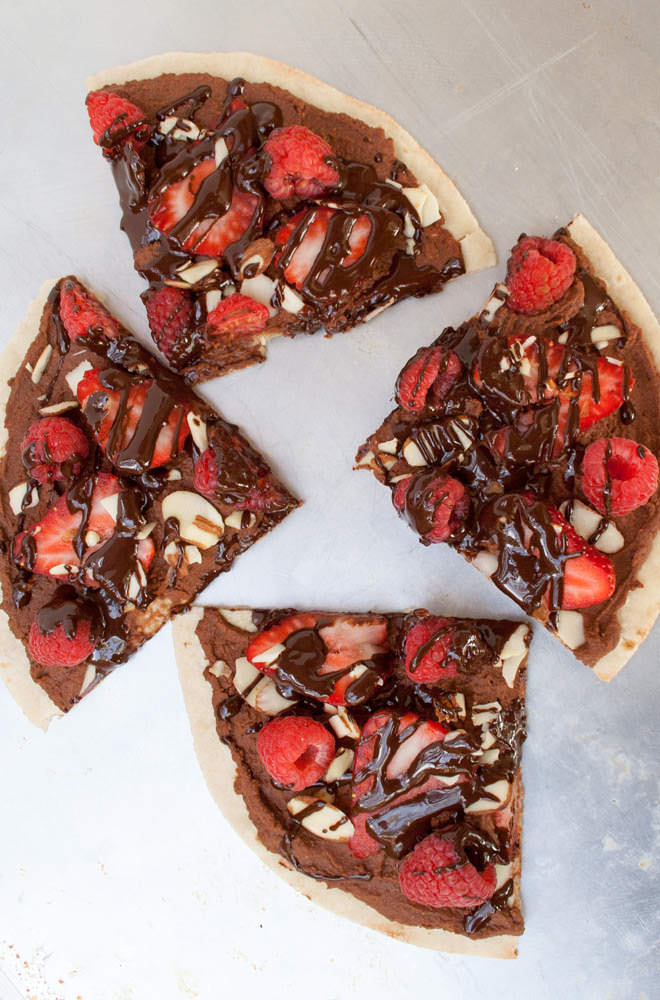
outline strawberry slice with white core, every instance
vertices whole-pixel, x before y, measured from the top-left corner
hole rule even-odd
[[[305,226],[304,232],[283,272],[286,281],[300,290],[314,266],[326,240],[330,220],[337,214],[336,210],[321,207],[297,213],[276,233],[275,241],[280,247],[287,243],[303,219],[308,218],[309,222]],[[360,259],[365,250],[371,230],[371,224],[367,215],[360,215],[353,223],[348,240],[347,251],[339,262],[346,269]]]
[[[90,501],[90,513],[85,529],[82,561],[73,545],[83,520],[83,513],[79,510],[72,512],[69,508],[66,495],[60,497],[38,522],[17,536],[14,545],[15,561],[37,575],[49,576],[60,581],[76,579],[87,558],[99,549],[114,535],[117,525],[118,500],[123,488],[118,478],[108,473],[98,473]],[[150,538],[138,541],[137,556],[144,569],[148,570],[154,555],[154,545]],[[34,559],[25,556],[28,537],[30,546],[34,551]],[[94,587],[95,581],[86,574],[85,583]]]

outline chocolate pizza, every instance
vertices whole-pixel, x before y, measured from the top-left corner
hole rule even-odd
[[[136,270],[150,283],[144,298],[153,338],[172,366],[192,382],[265,360],[267,340],[271,335],[345,331],[403,298],[440,291],[448,279],[495,263],[493,248],[458,191],[431,157],[389,116],[281,63],[242,53],[206,55],[171,54],[107,72],[89,82],[87,105],[94,138],[112,168],[122,207],[122,225],[131,242]]]
[[[445,541],[460,552],[528,613],[540,621],[604,679],[609,679],[626,663],[655,620],[660,606],[656,577],[660,566],[660,499],[657,492],[660,445],[660,326],[638,288],[585,218],[579,216],[551,239],[522,236],[510,255],[505,283],[498,284],[483,310],[458,328],[447,328],[430,346],[421,348],[402,369],[395,386],[397,407],[358,451],[357,466],[369,468],[390,489],[394,508],[427,545]]]
[[[3,674],[12,692],[32,720],[43,725],[55,713],[66,712],[202,590],[211,579],[230,568],[234,560],[299,504],[273,475],[265,461],[236,429],[149,354],[75,277],[48,284],[3,354],[0,511],[0,560],[2,656]]]
[[[522,813],[521,752],[525,734],[525,679],[530,629],[523,623],[442,617],[422,610],[396,614],[204,608],[175,619],[174,638],[181,681],[197,752],[210,790],[237,831],[273,869],[304,894],[339,913],[404,940],[435,948],[511,958],[523,927],[519,890]]]

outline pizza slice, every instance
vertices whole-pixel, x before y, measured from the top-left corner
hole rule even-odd
[[[150,284],[143,296],[153,337],[171,365],[193,383],[265,360],[267,339],[272,335],[343,331],[365,321],[402,298],[440,291],[448,279],[495,264],[494,249],[456,187],[424,149],[388,115],[282,63],[245,53],[173,54],[104,72],[88,82],[87,108],[94,137],[112,169],[122,208],[122,226],[131,241],[136,269]]]
[[[393,506],[427,545],[445,541],[459,551],[519,605],[550,630],[602,679],[609,680],[624,666],[653,625],[660,608],[660,498],[657,491],[660,444],[660,327],[643,295],[598,233],[579,215],[550,239],[522,236],[510,255],[505,283],[498,284],[483,310],[457,329],[447,328],[430,346],[421,348],[402,369],[395,387],[397,407],[357,452],[357,467],[370,469],[391,491]]]
[[[433,615],[423,609],[399,614],[200,608],[173,621],[176,656],[197,754],[212,796],[238,833],[270,868],[309,898],[335,912],[402,940],[435,949],[513,958],[523,926],[520,899],[520,847],[522,820],[521,750],[525,735],[525,680],[530,628],[518,622],[472,620]]]
[[[220,573],[231,568],[233,560],[299,504],[274,476],[263,458],[237,430],[150,355],[75,277],[47,284],[2,355],[0,444],[0,627],[3,675],[13,695],[31,720],[44,726],[53,715],[66,712]]]

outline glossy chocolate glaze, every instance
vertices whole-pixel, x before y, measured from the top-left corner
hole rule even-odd
[[[454,868],[468,860],[481,871],[489,864],[515,864],[519,847],[520,819],[514,805],[512,817],[492,821],[496,813],[465,813],[470,804],[490,798],[486,787],[503,778],[517,788],[525,730],[524,665],[512,689],[506,686],[497,667],[498,654],[518,623],[443,619],[426,646],[453,633],[445,664],[456,674],[432,685],[415,684],[403,671],[403,642],[409,629],[429,615],[424,611],[374,616],[387,621],[387,652],[381,657],[380,672],[384,680],[364,701],[350,705],[349,712],[360,727],[380,715],[383,723],[374,736],[373,751],[364,765],[332,782],[320,782],[301,793],[313,797],[310,805],[292,817],[285,806],[292,793],[270,781],[256,753],[256,736],[269,717],[249,707],[245,699],[262,679],[260,674],[240,696],[231,684],[232,666],[255,636],[230,625],[217,610],[207,609],[196,631],[210,664],[219,658],[230,666],[229,677],[205,672],[212,689],[219,738],[229,746],[237,766],[237,791],[242,794],[263,841],[302,873],[355,894],[394,919],[431,926],[451,926],[452,930],[479,936],[502,932],[518,919],[508,903],[514,889],[512,875],[485,905],[471,910],[433,911],[408,902],[398,888],[398,863],[432,829],[453,838],[459,858]],[[296,702],[286,713],[309,716],[326,725],[329,717],[318,698],[327,699],[341,671],[319,675],[319,666],[327,650],[319,632],[337,616],[313,613],[317,624],[296,630],[284,642],[285,649],[269,669],[280,692]],[[350,818],[367,812],[367,829],[381,847],[378,855],[360,861],[345,845],[317,839],[301,823],[329,799]],[[429,744],[395,776],[388,776],[388,766],[401,746],[427,720],[443,722],[447,735]],[[496,702],[499,706],[488,725],[498,752],[497,759],[480,765],[482,724],[472,722],[472,712]],[[259,631],[300,612],[288,611],[252,611],[252,621]],[[350,737],[337,738],[337,749],[356,746]],[[295,687],[283,685],[283,675],[295,674]],[[465,696],[465,714],[457,705],[455,691]],[[362,622],[367,616],[351,616]]]
[[[425,251],[435,237],[426,235],[414,207],[401,190],[397,177],[410,183],[412,176],[404,164],[393,160],[389,178],[382,173],[383,153],[373,155],[373,164],[337,154],[330,161],[338,173],[338,188],[311,202],[276,202],[266,194],[263,182],[271,162],[263,144],[274,129],[290,122],[289,96],[273,90],[273,100],[254,99],[263,85],[251,85],[239,78],[227,83],[224,100],[216,119],[209,121],[205,110],[215,88],[202,84],[148,113],[145,119],[123,130],[119,121],[102,141],[111,162],[122,205],[122,226],[131,240],[137,268],[154,288],[181,279],[176,269],[189,260],[210,225],[226,213],[237,190],[250,198],[253,212],[244,234],[225,249],[220,267],[195,289],[194,319],[177,344],[169,361],[177,368],[186,369],[191,379],[199,377],[201,359],[217,357],[216,368],[222,369],[220,340],[206,335],[205,293],[212,288],[222,291],[242,279],[241,260],[257,238],[273,236],[293,213],[303,212],[285,245],[280,247],[264,273],[276,283],[271,304],[278,314],[273,322],[288,333],[312,332],[323,326],[330,332],[348,329],[380,307],[408,296],[419,296],[438,291],[446,281],[465,271],[459,248],[437,261]],[[214,155],[217,141],[224,140],[228,152],[218,168],[203,180],[190,208],[166,235],[151,225],[150,212],[168,185],[185,177],[202,161]],[[333,209],[325,239],[299,290],[304,306],[295,316],[280,307],[287,286],[284,273],[318,212]],[[364,251],[356,261],[344,267],[351,230],[358,219],[370,223]],[[197,141],[173,138],[173,128],[164,136],[157,126],[170,117],[177,117],[179,129],[186,130],[190,121],[204,121],[205,127]],[[325,115],[339,133],[349,127],[342,116]],[[135,130],[137,150],[130,135]]]
[[[90,445],[87,457],[72,455],[60,465],[64,479],[41,485],[30,476],[36,460],[33,445],[20,452],[9,449],[2,462],[3,490],[1,528],[3,558],[0,562],[3,604],[13,630],[25,643],[33,620],[46,633],[60,623],[70,631],[79,615],[92,619],[95,648],[87,663],[95,668],[85,693],[127,657],[162,623],[151,614],[165,600],[174,609],[184,606],[218,573],[229,569],[234,559],[296,506],[296,501],[275,481],[266,462],[237,431],[161,365],[97,305],[116,337],[110,340],[99,324],[71,342],[60,314],[60,289],[72,279],[62,279],[49,295],[37,338],[28,351],[32,367],[18,369],[5,415],[13,438],[20,440],[43,406],[71,399],[72,393],[65,376],[84,360],[95,368],[102,389],[89,395],[82,409],[73,405],[61,414],[84,432]],[[193,462],[200,456],[187,430],[186,416],[191,410],[205,423],[210,446],[214,447],[221,486],[215,505],[225,518],[234,510],[244,511],[240,528],[227,528],[218,545],[201,553],[201,563],[187,564],[177,521],[162,521],[161,500],[175,489],[193,489]],[[61,497],[78,524],[71,542],[77,561],[58,577],[32,573],[37,553],[32,529]],[[94,489],[99,474],[118,477],[115,530],[101,545],[88,536]],[[65,711],[79,699],[82,676],[32,663],[32,675]],[[172,429],[172,456],[165,467],[150,468],[158,436],[165,424]],[[154,560],[145,569],[138,558],[140,535],[147,522],[152,526],[149,537],[155,548]],[[35,360],[49,343],[54,348],[46,370],[37,385],[30,378]],[[18,515],[13,512],[7,500],[7,491],[28,476]],[[174,540],[181,558],[174,569],[163,551]],[[102,449],[94,438],[102,423],[106,448]],[[108,417],[110,393],[115,405],[112,418]],[[135,391],[142,411],[135,416]]]

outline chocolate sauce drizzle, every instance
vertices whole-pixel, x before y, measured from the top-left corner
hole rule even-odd
[[[241,262],[249,246],[260,236],[274,234],[289,216],[267,197],[263,181],[272,164],[264,145],[272,131],[282,125],[282,112],[276,103],[262,101],[247,104],[245,80],[238,78],[229,83],[223,108],[212,129],[203,130],[197,140],[173,139],[174,127],[165,137],[157,127],[166,118],[177,116],[177,125],[184,130],[211,95],[210,87],[201,86],[157,111],[151,120],[116,129],[117,122],[100,141],[110,156],[123,211],[122,227],[129,237],[136,257],[136,266],[153,286],[180,279],[176,269],[187,263],[214,224],[226,214],[237,191],[248,197],[253,212],[242,235],[225,249],[221,265],[202,285],[203,292],[241,279]],[[299,290],[306,308],[286,321],[292,329],[311,332],[323,325],[330,330],[343,330],[361,321],[377,308],[407,296],[420,296],[439,290],[446,281],[465,271],[461,258],[452,257],[440,267],[416,263],[423,246],[423,231],[416,211],[396,181],[380,181],[373,165],[333,158],[339,179],[336,190],[294,209],[303,215],[265,273],[276,282],[272,305],[279,310],[286,287],[285,271],[320,212],[332,211],[324,241]],[[216,144],[223,139],[228,153],[202,182],[189,209],[166,235],[151,224],[150,213],[167,187],[188,176],[197,165],[215,155]],[[204,294],[195,296],[195,317],[172,352],[171,363],[180,368],[195,364],[214,344],[206,338]],[[365,249],[357,260],[347,264],[351,231],[358,221],[369,226]],[[145,142],[137,150],[131,136]],[[397,166],[407,174],[404,164]]]

